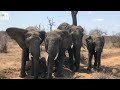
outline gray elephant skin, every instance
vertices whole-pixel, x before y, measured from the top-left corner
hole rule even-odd
[[[80,56],[82,43],[83,33],[84,29],[80,26],[71,25],[65,22],[63,23],[61,23],[58,27],[58,29],[66,31],[72,36],[72,41],[73,47],[72,47],[68,49],[69,57],[69,62],[70,68],[71,70],[76,72],[77,71],[79,70],[80,66]],[[75,57],[75,61],[74,59]]]
[[[49,32],[46,34],[45,43],[45,47],[46,51],[48,54],[48,58],[47,62],[48,60],[48,66],[47,64],[48,69],[47,71],[48,75],[47,73],[47,78],[50,79],[52,78],[53,68],[55,65],[56,69],[54,75],[57,77],[62,77],[64,76],[62,72],[63,68],[63,64],[64,54],[67,49],[69,49],[72,44],[72,38],[67,31],[63,31],[56,29],[56,30]]]
[[[32,76],[33,74],[35,79],[38,78],[38,67],[39,63],[40,49],[40,45],[43,41],[45,38],[45,33],[47,32],[43,31],[41,31],[34,29],[36,28],[33,28],[29,29],[31,28],[21,29],[23,28],[9,27],[11,28],[7,28],[6,31],[8,35],[18,43],[18,44],[22,49],[22,57],[21,68],[20,77],[22,77],[22,78],[26,76],[25,69],[26,61],[30,60],[29,59],[29,54],[30,52],[33,57],[32,68]]]
[[[46,77],[47,73],[47,68],[46,61],[45,57],[40,57],[39,60],[39,67],[38,68],[39,72],[38,70],[39,77],[44,78]],[[26,69],[27,73],[30,73],[32,70],[31,71],[32,67],[32,63],[33,57],[31,57],[31,60],[27,61],[26,65]]]
[[[94,54],[94,61],[95,59],[94,64],[94,69],[98,71],[100,70],[101,60],[101,53],[102,53],[105,41],[104,37],[102,36],[88,36],[90,37],[86,38],[86,43],[88,51],[88,56],[89,54],[88,59],[89,57],[88,62],[88,66],[87,70],[90,71],[91,71],[92,65],[92,58]]]

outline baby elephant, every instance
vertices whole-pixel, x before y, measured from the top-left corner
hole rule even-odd
[[[38,73],[40,77],[45,78],[47,74],[47,70],[46,59],[43,57],[39,59],[39,62]],[[32,64],[33,57],[31,57],[31,60],[27,61],[26,66],[26,71],[32,71],[31,68],[32,70],[32,66],[33,62]]]
[[[72,44],[72,38],[68,32],[67,31],[57,30],[59,29],[52,31],[47,33],[45,40],[45,47],[46,51],[48,54],[48,67],[47,74],[48,72],[47,77],[48,79],[52,78],[53,67],[55,64],[56,70],[54,71],[56,71],[54,75],[57,77],[61,77],[63,76],[62,71],[63,64],[64,54],[67,49],[69,49]],[[56,61],[57,63],[54,62]]]
[[[102,53],[105,41],[103,36],[96,37],[94,36],[88,36],[90,37],[86,38],[87,50],[88,48],[89,55],[88,66],[87,70],[89,70],[90,72],[91,68],[91,63],[93,55],[94,55],[95,62],[94,63],[94,69],[97,69],[99,72],[100,68],[99,69],[101,62],[101,53]]]

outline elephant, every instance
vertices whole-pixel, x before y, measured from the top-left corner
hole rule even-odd
[[[58,27],[57,29],[63,30],[68,32],[72,37],[72,44],[71,48],[68,49],[69,57],[69,65],[71,70],[77,72],[80,68],[79,64],[80,66],[80,57],[81,47],[83,44],[82,43],[83,33],[84,29],[80,26],[71,25],[65,22],[63,23],[61,23]],[[75,61],[74,59],[75,57]]]
[[[33,56],[32,69],[32,73],[31,73],[34,77],[36,80],[38,77],[38,67],[40,52],[40,46],[43,41],[45,38],[45,36],[46,32],[44,31],[40,31],[37,29],[31,26],[31,28],[29,27],[25,29],[14,27],[7,28],[6,31],[9,36],[17,42],[20,47],[21,49],[22,47],[22,56],[21,67],[21,71],[19,76],[22,78],[26,76],[25,68],[26,62],[27,61],[29,60],[29,53]]]
[[[101,60],[101,54],[103,50],[104,46],[105,40],[103,36],[96,36],[92,35],[87,38],[86,39],[86,44],[88,51],[88,58],[89,56],[88,61],[88,65],[87,70],[90,71],[91,71],[92,65],[92,58],[94,54],[94,61],[95,59],[94,64],[94,69],[98,71],[100,70]]]
[[[38,73],[40,77],[45,78],[47,74],[47,70],[46,59],[44,57],[40,57],[39,60]],[[27,72],[31,71],[32,67],[31,69],[32,65],[32,63],[33,57],[31,57],[31,60],[27,61],[26,66],[26,71],[29,71]]]
[[[67,31],[63,31],[56,29],[55,30],[48,32],[47,32],[45,40],[45,47],[47,54],[48,52],[47,68],[48,66],[47,73],[47,79],[51,79],[52,78],[52,74],[54,70],[53,69],[54,65],[56,70],[56,73],[55,71],[54,76],[58,77],[62,77],[64,76],[62,72],[63,68],[64,54],[67,49],[70,48],[71,44],[72,46],[72,38]]]

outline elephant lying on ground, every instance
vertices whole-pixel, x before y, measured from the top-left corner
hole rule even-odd
[[[48,73],[47,77],[48,79],[52,78],[52,76],[54,64],[57,70],[54,71],[56,71],[54,75],[57,77],[62,77],[63,75],[62,71],[63,65],[64,54],[67,49],[69,49],[72,44],[72,38],[67,31],[62,31],[57,29],[57,30],[52,31],[47,33],[46,35],[47,35],[45,39],[45,47],[46,51],[48,54],[48,58],[47,62],[48,60],[48,66],[47,64],[48,68],[48,72],[46,73]]]
[[[74,71],[78,71],[80,66],[79,67],[80,63],[80,55],[82,43],[83,33],[84,29],[80,26],[71,25],[65,22],[63,23],[61,23],[58,27],[58,29],[66,31],[72,36],[72,41],[73,47],[69,48],[68,51],[69,55],[69,59],[70,69]],[[75,61],[74,59],[75,57]]]
[[[22,77],[22,78],[26,76],[25,69],[26,61],[30,60],[29,59],[29,54],[30,52],[33,57],[32,74],[33,76],[34,74],[34,78],[38,78],[38,67],[40,52],[40,45],[43,41],[45,38],[45,31],[38,31],[36,28],[32,27],[28,29],[28,28],[25,29],[12,27],[11,28],[7,28],[6,31],[7,33],[11,38],[15,40],[22,49],[22,57],[21,68],[20,77]]]
[[[97,69],[99,72],[100,68],[99,69],[101,62],[101,53],[102,53],[105,41],[104,37],[102,36],[88,36],[90,37],[86,38],[86,43],[89,54],[88,65],[87,71],[88,69],[90,71],[92,67],[92,58],[94,54],[94,60],[95,58],[94,65],[94,69]]]
[[[38,73],[40,77],[45,78],[47,74],[47,70],[46,59],[43,57],[42,56],[39,60]],[[32,68],[32,63],[33,57],[31,57],[31,60],[27,61],[26,66],[26,71],[32,71],[31,68],[32,70],[31,66]]]

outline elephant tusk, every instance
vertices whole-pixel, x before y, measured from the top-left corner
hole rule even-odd
[[[73,44],[72,42],[71,48],[73,48]]]
[[[57,53],[54,59],[55,61],[57,58],[59,53]]]

